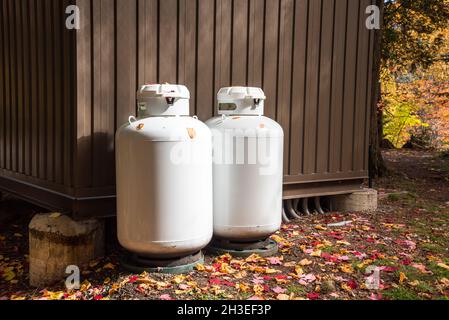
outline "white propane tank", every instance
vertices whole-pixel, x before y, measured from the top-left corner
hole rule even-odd
[[[282,127],[274,121],[264,116],[264,102],[266,98],[264,92],[259,88],[233,87],[221,89],[218,94],[219,116],[205,122],[212,129],[214,156],[214,238],[244,242],[264,240],[280,229],[281,223],[283,180],[283,157],[284,135]]]
[[[189,117],[189,105],[190,93],[186,87],[177,85],[145,85],[138,93],[138,101],[139,119],[130,118],[130,122],[119,129],[116,135],[117,199],[118,238],[120,243],[127,250],[139,255],[151,258],[172,258],[185,256],[201,251],[210,241],[213,233],[212,180],[212,142],[210,129],[206,125],[195,118]]]

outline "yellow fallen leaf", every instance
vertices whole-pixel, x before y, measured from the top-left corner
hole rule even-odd
[[[61,213],[52,213],[49,217],[53,219],[59,218],[61,215]]]
[[[438,263],[437,265],[438,267],[443,268],[447,270],[449,270],[449,266],[443,263]]]
[[[16,276],[15,272],[11,270],[5,270],[3,274],[3,278],[7,281],[9,282],[9,281],[13,280]]]
[[[349,264],[345,264],[340,267],[340,269],[341,271],[348,274],[353,274],[354,272],[354,271],[353,267]]]
[[[111,263],[109,263],[105,265],[104,264],[103,269],[114,270],[115,268],[115,266]]]
[[[233,275],[234,278],[237,279],[242,279],[246,277],[247,276],[247,272],[245,271],[240,271],[242,272],[238,272]]]
[[[347,284],[346,283],[342,283],[341,285],[342,289],[343,289],[348,292],[352,292],[353,291],[351,287]]]
[[[195,267],[196,270],[199,271],[205,271],[205,266],[202,264],[197,264]]]
[[[364,262],[358,264],[357,267],[357,268],[362,269],[363,269],[367,266],[373,263],[373,261],[371,260],[367,260],[363,261]]]
[[[351,244],[349,242],[345,241],[337,241],[337,244],[341,245],[350,246]]]
[[[288,262],[284,264],[284,267],[292,267],[292,268],[296,266],[296,262],[291,261],[293,262]]]
[[[296,275],[300,276],[304,274],[304,271],[301,266],[297,266],[296,265],[295,270]]]
[[[176,276],[173,280],[176,284],[180,284],[185,281],[186,277],[183,275],[180,275]]]
[[[92,261],[89,263],[89,267],[92,268],[96,267],[99,263],[99,261],[94,261],[96,260]]]
[[[13,295],[10,297],[10,300],[26,300],[26,297],[19,296]]]
[[[399,280],[400,284],[402,284],[407,280],[408,280],[407,276],[402,272],[400,272]]]
[[[313,262],[307,259],[304,259],[302,260],[298,263],[302,266],[307,266],[312,264]]]
[[[319,225],[315,226],[315,229],[325,231],[327,230],[327,228],[322,226],[323,225]]]
[[[439,281],[444,285],[445,288],[449,288],[449,279],[445,278],[443,278]]]
[[[314,257],[321,257],[322,253],[322,252],[321,250],[317,250],[313,252],[310,254],[310,255]]]
[[[264,292],[264,287],[261,285],[254,285],[253,288],[254,293],[257,295],[262,295]]]
[[[420,285],[420,281],[418,280],[416,280],[409,283],[409,285],[413,287],[418,287],[416,286]]]
[[[0,235],[0,241],[4,241],[6,238],[4,236]]]
[[[260,261],[261,259],[262,261],[262,257],[260,257],[260,256],[256,254],[253,254],[244,260],[249,263],[256,263]]]
[[[111,280],[109,277],[105,279],[103,283],[104,284],[106,285],[110,283],[111,281]]]
[[[269,268],[267,268],[266,270],[265,268],[265,273],[268,274],[273,274],[281,272],[275,269]]]
[[[85,280],[81,285],[80,290],[82,292],[84,292],[91,288],[92,285],[91,284],[89,281]]]
[[[157,290],[161,291],[166,289],[170,287],[171,285],[169,283],[165,282],[160,281],[162,282],[156,282],[156,286]]]
[[[249,285],[243,283],[240,283],[236,284],[236,289],[241,292],[245,293],[249,292],[251,288],[250,287]]]
[[[290,296],[286,294],[280,294],[277,296],[277,300],[284,301],[290,300]]]

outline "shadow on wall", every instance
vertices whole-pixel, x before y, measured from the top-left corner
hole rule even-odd
[[[96,132],[90,136],[86,136],[78,139],[78,154],[75,163],[75,184],[77,187],[88,188],[100,188],[109,187],[114,188],[114,192],[110,195],[115,195],[115,134],[100,132]]]

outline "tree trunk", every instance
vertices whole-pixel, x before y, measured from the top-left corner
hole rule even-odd
[[[373,92],[371,104],[370,142],[370,162],[369,164],[370,178],[375,178],[383,175],[386,171],[386,167],[382,155],[380,146],[383,138],[383,126],[382,111],[378,107],[381,100],[382,92],[381,94],[380,73],[381,62],[382,56],[381,52],[382,40],[382,26],[381,29],[375,31],[374,47],[374,56],[373,75],[374,79],[373,84]],[[381,21],[383,21],[383,8],[384,10],[383,0],[377,0],[377,5],[379,6],[381,13]]]

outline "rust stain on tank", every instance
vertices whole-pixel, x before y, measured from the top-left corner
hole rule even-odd
[[[187,128],[188,134],[190,138],[191,139],[195,139],[196,137],[196,133],[195,129],[191,128]]]

